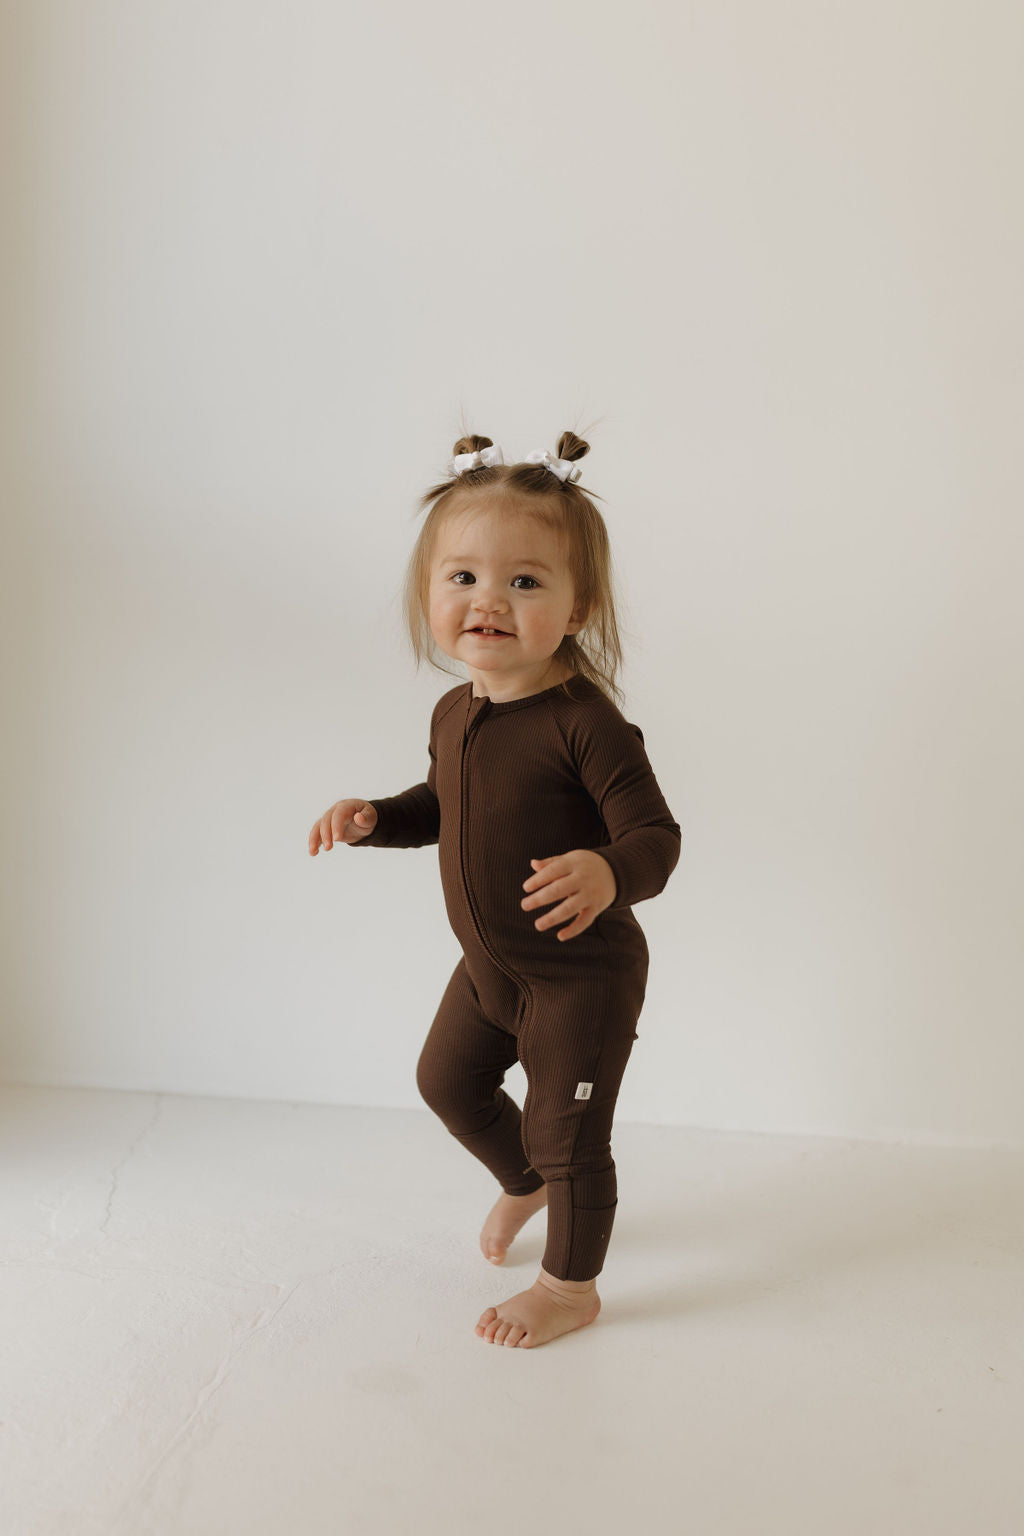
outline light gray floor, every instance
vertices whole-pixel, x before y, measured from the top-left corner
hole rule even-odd
[[[0,1210],[3,1344],[0,1377],[0,1528],[5,1536],[373,1536],[403,1533],[679,1533],[702,1536],[1022,1536],[1024,1524],[1024,1152],[918,1148],[616,1124],[619,1206],[595,1324],[533,1351],[484,1343],[472,1329],[483,1308],[533,1282],[543,1251],[543,1213],[529,1222],[500,1270],[484,1261],[476,1238],[498,1188],[427,1111],[374,1111],[112,1092],[0,1089]]]

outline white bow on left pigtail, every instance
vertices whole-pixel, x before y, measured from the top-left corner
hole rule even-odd
[[[503,464],[503,454],[500,445],[493,445],[480,450],[457,455],[450,460],[448,466],[448,473],[457,476],[467,471],[482,467]]]
[[[569,460],[562,459],[552,454],[547,450],[535,449],[526,456],[526,463],[542,464],[562,481],[571,483],[579,479],[582,474],[582,467]]]

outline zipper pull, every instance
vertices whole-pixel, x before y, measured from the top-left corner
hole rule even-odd
[[[489,696],[476,697],[472,696],[470,702],[464,734],[467,738],[479,721],[489,710],[492,702]]]

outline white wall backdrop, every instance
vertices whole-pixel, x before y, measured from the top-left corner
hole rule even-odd
[[[585,482],[605,496],[628,643],[627,701],[683,832],[682,859],[664,895],[635,909],[653,953],[650,985],[618,1117],[720,1127],[985,1143],[1021,1141],[1024,1068],[1024,777],[1021,445],[1024,235],[1024,11],[1008,3],[690,3],[359,6],[302,0],[21,0],[3,19],[5,330],[3,953],[1,1075],[9,1081],[420,1107],[415,1060],[459,950],[444,915],[435,849],[307,855],[308,827],[339,796],[391,794],[424,777],[430,708],[454,679],[412,666],[397,599],[421,493],[441,471],[464,421],[518,457],[574,426],[592,441]]]

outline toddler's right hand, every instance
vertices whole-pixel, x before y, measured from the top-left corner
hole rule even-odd
[[[314,825],[310,832],[308,841],[309,853],[315,857],[321,845],[329,851],[334,842],[355,843],[372,833],[379,817],[372,804],[362,799],[343,799],[335,803]]]

